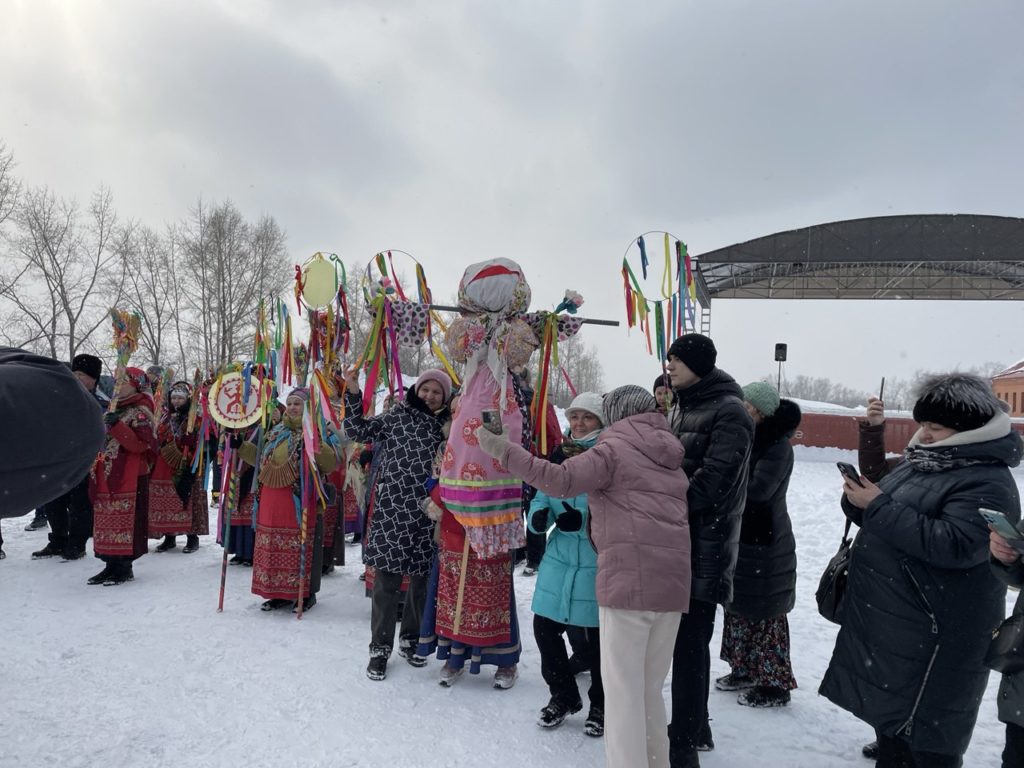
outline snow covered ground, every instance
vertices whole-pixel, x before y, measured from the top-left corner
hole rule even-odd
[[[370,606],[354,563],[325,578],[318,605],[299,622],[292,614],[263,614],[249,588],[250,570],[231,566],[224,613],[216,613],[221,556],[210,536],[197,554],[151,553],[135,564],[136,582],[120,587],[87,586],[84,581],[101,567],[92,557],[72,563],[30,560],[30,552],[44,546],[45,532],[23,532],[27,517],[2,521],[7,559],[0,563],[0,611],[3,643],[0,670],[0,766],[161,766],[346,767],[522,765],[592,768],[604,765],[602,742],[582,734],[584,710],[555,731],[542,731],[533,721],[548,698],[531,632],[531,578],[515,576],[524,646],[519,683],[510,691],[493,690],[489,673],[464,677],[450,690],[437,686],[438,661],[418,670],[393,657],[387,681],[375,684],[365,677]],[[855,460],[848,452],[800,447],[790,493],[800,566],[797,608],[790,616],[795,674],[800,686],[787,709],[752,710],[735,705],[735,695],[712,691],[710,707],[717,749],[700,757],[704,768],[870,766],[859,748],[873,737],[868,727],[815,694],[832,650],[836,629],[817,615],[813,595],[818,575],[837,547],[842,528],[836,459]],[[993,677],[965,765],[972,768],[998,766],[1004,729],[997,721]],[[715,658],[713,675],[729,671]],[[357,560],[358,548],[348,547],[349,561]]]

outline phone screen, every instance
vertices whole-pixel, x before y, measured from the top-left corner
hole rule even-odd
[[[837,462],[837,466],[840,472],[846,477],[859,486],[863,487],[863,483],[861,483],[859,474],[856,469],[851,464],[844,462]]]
[[[495,409],[486,409],[481,412],[482,422],[484,428],[495,434],[502,434],[503,428],[500,413]]]

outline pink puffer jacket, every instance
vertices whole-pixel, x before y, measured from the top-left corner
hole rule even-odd
[[[512,474],[554,497],[565,498],[588,492],[589,496],[591,538],[598,555],[597,604],[618,609],[667,612],[688,611],[691,579],[687,501],[688,481],[681,467],[684,450],[661,414],[645,413],[620,420],[603,431],[595,447],[558,465],[534,457],[520,447],[510,444],[502,462]]]

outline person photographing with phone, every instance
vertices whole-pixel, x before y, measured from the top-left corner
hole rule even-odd
[[[1002,619],[1006,588],[989,570],[989,529],[978,507],[1000,511],[1015,524],[1020,518],[1020,500],[1010,468],[1019,465],[1024,446],[986,380],[955,372],[923,380],[912,413],[919,426],[901,460],[886,460],[884,449],[884,404],[873,397],[860,433],[860,484],[844,476],[842,510],[860,529],[852,547],[846,590],[839,614],[841,626],[820,693],[873,727],[878,739],[877,766],[961,767],[989,676],[984,660],[993,630]]]
[[[1024,671],[1002,675],[997,699],[998,719],[1006,725],[1006,737],[1001,766],[1005,768],[1024,765]],[[1000,581],[1019,590],[1024,586],[1024,561],[1022,557],[1024,539],[1008,540],[994,530],[989,535],[989,547],[992,571]],[[1020,591],[1013,610],[1015,616],[1024,613],[1024,591]]]

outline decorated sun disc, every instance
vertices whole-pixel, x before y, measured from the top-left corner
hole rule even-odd
[[[324,309],[332,303],[339,290],[335,265],[327,259],[320,253],[318,253],[303,265],[302,270],[303,279],[302,286],[302,298],[306,306],[312,309]]]
[[[251,376],[248,400],[244,398],[244,376],[238,372],[223,374],[213,385],[209,393],[208,404],[211,417],[221,425],[230,428],[243,428],[253,425],[262,417],[262,400],[260,396],[261,379]]]

